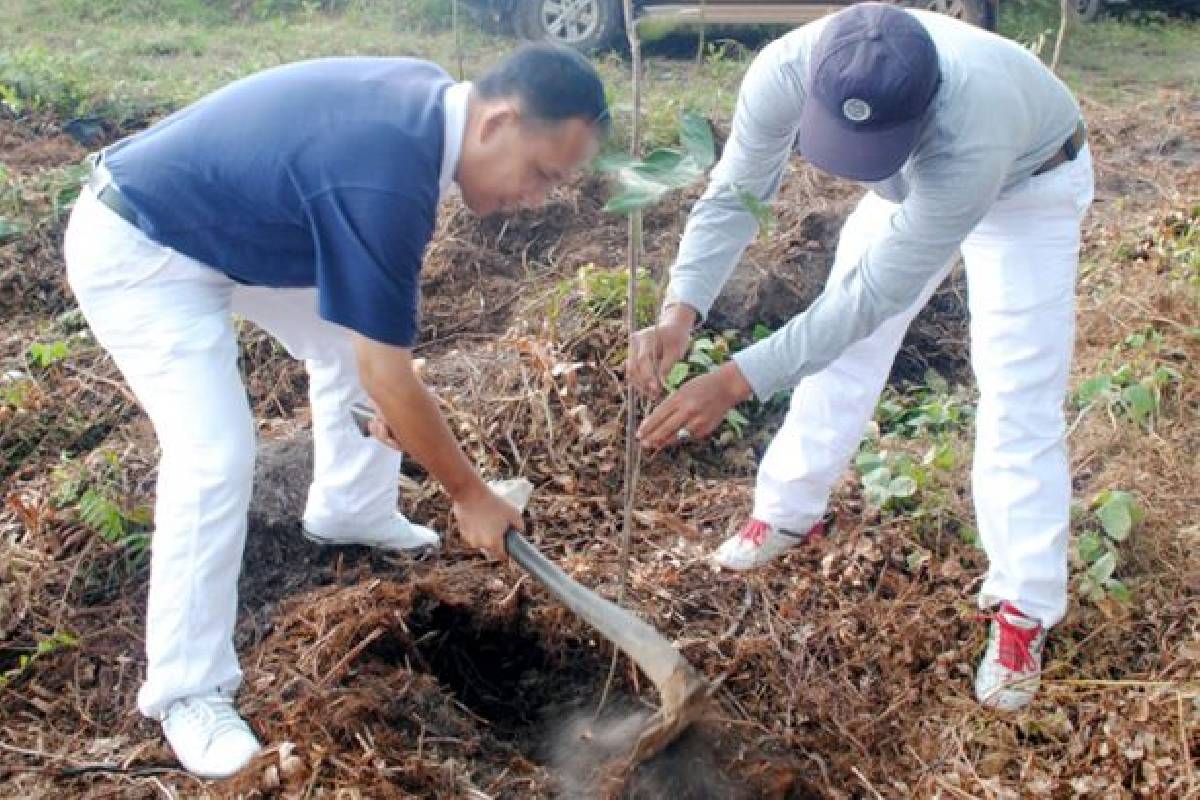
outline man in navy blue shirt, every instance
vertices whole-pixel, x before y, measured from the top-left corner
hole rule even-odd
[[[610,123],[602,84],[590,63],[569,49],[529,45],[508,57],[475,84],[457,83],[433,63],[401,58],[340,58],[289,64],[239,80],[105,151],[72,214],[64,245],[69,280],[94,333],[113,357],[152,420],[161,447],[147,621],[147,673],[137,701],[143,713],[160,721],[182,766],[202,777],[223,777],[243,767],[260,745],[231,703],[242,678],[233,645],[236,599],[254,462],[255,427],[238,369],[234,313],[250,319],[274,335],[309,372],[315,456],[314,476],[302,522],[306,536],[328,544],[356,543],[402,551],[438,545],[440,536],[396,513],[400,449],[415,457],[448,491],[465,541],[503,558],[503,534],[509,526],[523,528],[519,510],[489,490],[456,441],[432,396],[413,369],[412,348],[417,339],[421,258],[433,233],[438,201],[456,184],[467,207],[481,216],[536,205],[594,155]],[[360,438],[347,411],[352,403],[369,399],[381,412],[375,440]]]

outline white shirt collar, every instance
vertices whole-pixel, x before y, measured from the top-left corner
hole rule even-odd
[[[460,156],[466,128],[468,99],[471,87],[471,82],[457,82],[447,88],[443,99],[444,113],[444,135],[443,156],[440,173],[439,189],[441,198],[445,196],[453,183],[456,170]]]

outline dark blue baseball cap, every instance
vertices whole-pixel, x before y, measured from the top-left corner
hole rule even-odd
[[[914,150],[927,111],[940,83],[938,56],[930,36],[915,16],[891,4],[873,2],[856,4],[828,18],[811,55],[807,98],[802,109],[797,143],[799,151],[812,165],[835,175],[861,181],[877,181],[896,173]]]

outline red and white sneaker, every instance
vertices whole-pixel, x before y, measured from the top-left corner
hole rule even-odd
[[[1040,685],[1043,652],[1047,631],[1039,621],[1025,615],[1010,603],[1004,602],[994,614],[990,615],[991,625],[988,644],[976,674],[975,689],[977,699],[983,706],[1003,711],[1017,711],[1029,704]]]
[[[727,539],[713,554],[713,559],[720,567],[737,571],[750,570],[764,565],[791,548],[802,543],[811,537],[819,537],[825,534],[826,520],[819,520],[805,533],[800,534],[778,528],[760,520],[749,518],[737,534]]]

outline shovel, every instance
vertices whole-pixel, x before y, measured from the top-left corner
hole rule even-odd
[[[631,612],[594,593],[571,578],[545,556],[516,530],[510,528],[504,536],[506,551],[513,560],[565,606],[586,621],[635,662],[654,684],[661,698],[661,708],[643,724],[631,754],[631,761],[639,762],[654,756],[669,744],[704,712],[710,692],[709,683],[696,673],[683,657],[662,634]],[[523,508],[531,490],[527,480],[493,482],[491,489]],[[376,416],[374,410],[364,404],[353,404],[351,413],[363,434],[368,436],[367,423]]]

